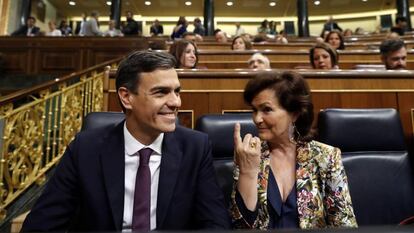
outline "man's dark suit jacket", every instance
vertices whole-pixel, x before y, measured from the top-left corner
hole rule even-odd
[[[24,25],[22,26],[17,30],[10,35],[14,36],[27,36],[27,33],[28,29],[27,25]],[[40,32],[40,28],[35,26],[34,27],[31,32],[31,34],[38,36]]]
[[[124,204],[124,180],[125,160],[123,126],[123,122],[114,127],[106,128],[81,132],[68,147],[53,176],[48,183],[43,193],[26,219],[23,225],[22,231],[62,231],[66,230],[83,231],[122,231]],[[230,227],[230,222],[222,193],[217,184],[212,164],[211,148],[207,135],[179,126],[171,133],[165,133],[163,142],[161,160],[156,216],[157,230],[208,229],[216,228],[225,229]]]

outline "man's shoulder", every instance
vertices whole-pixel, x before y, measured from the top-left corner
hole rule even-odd
[[[82,145],[85,145],[89,147],[101,146],[106,143],[108,137],[112,136],[119,137],[123,137],[122,132],[123,134],[123,127],[122,123],[118,123],[120,124],[95,128],[82,131],[78,133],[75,140]]]

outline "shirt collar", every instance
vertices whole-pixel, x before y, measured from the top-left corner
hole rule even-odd
[[[123,132],[124,132],[125,152],[127,155],[132,156],[138,151],[145,147],[150,148],[154,151],[153,154],[160,155],[161,155],[162,149],[162,143],[164,135],[164,133],[161,133],[150,145],[146,146],[140,142],[135,138],[132,135],[128,130],[126,126],[126,123],[124,123]]]

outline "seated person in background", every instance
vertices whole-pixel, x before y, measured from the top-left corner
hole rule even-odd
[[[62,36],[62,34],[61,30],[60,30],[56,28],[56,24],[55,21],[49,21],[48,24],[49,30],[46,34],[46,36]]]
[[[173,39],[182,38],[182,36],[186,31],[187,33],[188,22],[185,17],[186,16],[180,16],[177,22],[175,27],[173,29],[173,33],[172,31],[171,38]]]
[[[341,32],[335,30],[330,32],[329,32],[325,38],[325,42],[329,43],[334,49],[339,50],[344,50],[345,48],[344,39]]]
[[[294,228],[307,229],[337,227],[357,227],[346,175],[341,159],[340,149],[312,140],[311,129],[313,118],[313,107],[309,86],[300,74],[292,72],[262,72],[249,81],[244,90],[244,100],[253,109],[253,120],[258,130],[258,138],[248,134],[242,139],[240,135],[240,124],[236,124],[234,129],[235,159],[234,182],[230,208],[232,217],[233,227],[239,229],[256,229],[265,230],[279,228]]]
[[[148,232],[152,230],[160,231],[164,230],[175,231],[203,229],[229,229],[230,221],[222,193],[217,183],[212,161],[211,148],[207,135],[176,125],[176,116],[181,105],[180,84],[175,68],[175,59],[169,53],[150,51],[138,51],[129,55],[120,63],[115,80],[119,101],[125,114],[125,120],[115,126],[80,132],[68,147],[47,186],[24,222],[22,232],[46,232],[88,231],[101,232]]]
[[[219,29],[215,30],[215,34],[214,32],[216,42],[221,43],[227,43],[227,37],[226,33],[222,31]]]
[[[117,29],[115,26],[115,22],[114,20],[110,20],[108,26],[109,27],[107,31],[104,32],[104,36],[113,37],[122,37],[125,35],[120,31],[122,30]]]
[[[205,30],[204,26],[203,26],[201,21],[199,17],[195,18],[193,22],[194,26],[194,30],[193,31],[194,33],[199,35],[201,36],[205,36]]]
[[[188,32],[185,32],[182,36],[183,39],[186,40],[194,42],[196,42],[197,38],[196,40],[196,34],[192,32],[186,31]]]
[[[355,31],[355,35],[362,35],[366,34],[365,31],[362,27],[357,27]]]
[[[407,50],[404,41],[400,39],[387,39],[389,40],[385,40],[381,43],[380,48],[381,59],[384,64],[386,68],[386,69],[391,70],[406,69],[407,67],[406,61],[407,57]]]
[[[398,35],[402,36],[406,33],[405,32],[407,25],[407,19],[405,17],[401,16],[397,16],[396,19],[396,25],[392,27],[390,31],[393,32],[397,33]]]
[[[72,34],[72,29],[68,24],[66,20],[62,20],[59,26],[59,28],[63,36],[71,36]]]
[[[148,44],[150,50],[166,50],[167,48],[166,41],[164,40],[156,40],[152,41],[149,41]]]
[[[258,34],[254,36],[253,41],[255,43],[263,43],[267,41],[267,37],[266,34]]]
[[[279,35],[276,36],[275,41],[278,43],[284,44],[288,44],[287,35],[284,30],[281,30],[279,34]]]
[[[260,53],[255,53],[249,58],[248,63],[248,67],[251,69],[259,69],[257,70],[271,69],[269,60],[267,57]]]
[[[310,56],[310,62],[313,68],[316,69],[338,69],[338,65],[339,57],[337,51],[330,46],[329,44],[325,43],[318,43],[310,49],[309,58]]]
[[[175,41],[170,47],[169,49],[169,53],[175,57],[177,61],[175,68],[186,69],[191,69],[196,68],[198,60],[198,53],[197,48],[194,42],[192,41],[182,39],[182,40]]]
[[[40,31],[40,28],[36,26],[35,27],[36,21],[35,17],[29,16],[26,21],[26,25],[21,26],[21,27],[12,33],[11,36],[35,36],[39,35]]]
[[[242,36],[237,36],[233,39],[231,47],[232,50],[241,51],[248,50],[252,49],[252,45],[251,43],[246,37]]]
[[[335,21],[332,16],[329,16],[329,17],[323,27],[323,31],[327,31],[329,32],[334,30],[338,30],[338,31],[342,32],[342,28],[340,27],[339,26]]]
[[[153,23],[150,28],[150,34],[151,36],[155,36],[162,35],[164,33],[163,28],[163,27],[160,23],[158,19],[155,19]]]
[[[348,28],[344,30],[346,31],[343,32],[343,36],[350,37],[348,36],[352,36],[352,30]]]

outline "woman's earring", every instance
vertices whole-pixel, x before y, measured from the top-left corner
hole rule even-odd
[[[289,141],[292,143],[296,143],[295,136],[295,134],[297,130],[294,122],[292,122],[289,127],[288,131],[289,137]]]

